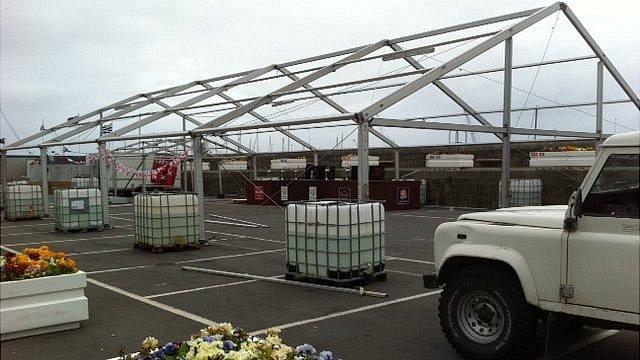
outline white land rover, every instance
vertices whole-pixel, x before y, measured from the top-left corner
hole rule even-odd
[[[601,146],[595,162],[579,188],[571,196],[568,205],[510,208],[461,215],[457,221],[440,225],[435,232],[434,245],[436,272],[424,275],[425,288],[434,288],[444,284],[439,304],[439,316],[443,332],[454,348],[466,357],[477,359],[514,358],[524,354],[535,335],[538,320],[549,314],[562,314],[561,318],[576,319],[602,327],[623,327],[637,330],[640,323],[639,286],[640,230],[639,213],[640,131],[610,136]]]

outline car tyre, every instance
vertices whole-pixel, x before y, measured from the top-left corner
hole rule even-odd
[[[443,333],[449,342],[460,354],[471,359],[506,359],[525,358],[536,334],[537,320],[535,309],[526,302],[519,281],[513,273],[497,266],[469,266],[459,271],[448,280],[441,295],[439,303],[439,317]]]

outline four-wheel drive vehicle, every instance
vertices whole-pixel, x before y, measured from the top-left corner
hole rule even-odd
[[[424,275],[425,287],[434,288],[444,284],[439,305],[440,322],[445,336],[455,349],[467,357],[479,359],[514,358],[526,352],[535,335],[538,320],[552,313],[564,318],[603,327],[619,327],[637,329],[640,322],[639,307],[639,286],[640,230],[639,213],[640,131],[612,136],[601,145],[595,162],[579,188],[571,196],[568,205],[510,208],[461,215],[457,221],[442,224],[436,230],[434,244],[436,272]]]

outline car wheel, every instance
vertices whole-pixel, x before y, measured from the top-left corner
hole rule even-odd
[[[467,358],[478,359],[511,359],[523,357],[529,348],[536,333],[537,320],[534,308],[526,303],[519,281],[513,274],[499,268],[490,266],[471,266],[462,269],[450,278],[442,292],[439,305],[439,316],[442,329],[447,339],[456,350]]]

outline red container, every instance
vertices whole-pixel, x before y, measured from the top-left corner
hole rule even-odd
[[[316,200],[331,199],[338,199],[348,201],[357,201],[357,181],[316,180],[265,180],[263,181],[255,181],[254,184],[249,183],[247,187],[247,203],[254,205],[284,205],[284,202],[309,200],[310,187],[316,187]],[[420,183],[416,181],[370,181],[370,200],[382,201],[386,210],[397,210],[418,209],[420,205]]]

